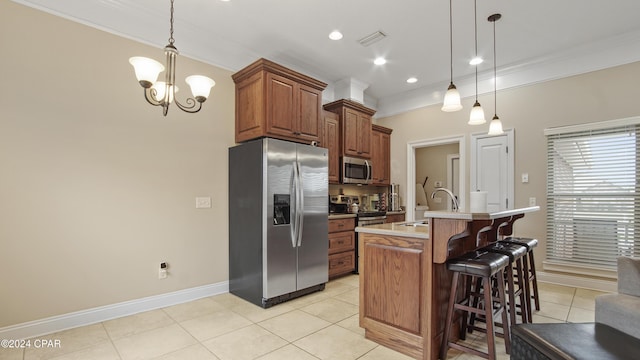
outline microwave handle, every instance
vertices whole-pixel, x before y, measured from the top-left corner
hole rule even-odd
[[[368,161],[369,160],[365,160],[365,165],[367,169],[367,174],[365,180],[365,181],[369,181],[371,180],[372,172],[371,166]]]

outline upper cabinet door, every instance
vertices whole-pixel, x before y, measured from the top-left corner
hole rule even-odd
[[[319,141],[322,127],[321,115],[322,105],[322,92],[308,86],[302,85],[298,85],[297,87],[298,97],[297,113],[295,116],[296,123],[294,125],[294,131],[295,135],[302,139],[305,139],[309,141]]]
[[[296,122],[296,86],[295,82],[284,77],[273,74],[267,74],[266,80],[267,92],[267,118],[266,120],[268,133],[276,135],[291,136],[295,134]]]

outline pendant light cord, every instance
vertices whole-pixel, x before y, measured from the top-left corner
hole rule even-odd
[[[450,19],[450,68],[451,82],[452,84],[453,76],[453,49],[452,30],[452,0],[450,0],[450,7],[449,11]]]
[[[496,58],[496,24],[497,18],[493,23],[493,37],[494,45],[493,49],[494,63],[494,117],[497,117],[497,78],[496,73],[497,75],[496,66],[497,61]]]
[[[475,31],[474,29],[475,39],[475,55],[476,59],[478,57],[477,38],[478,38],[477,33],[477,0],[475,0],[474,3],[474,25]],[[476,63],[475,68],[475,98],[477,104],[478,96],[478,66]]]

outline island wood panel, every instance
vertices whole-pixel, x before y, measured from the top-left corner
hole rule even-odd
[[[393,325],[399,328],[420,335],[420,297],[423,280],[420,274],[422,249],[412,249],[409,244],[396,244],[390,246],[368,243],[365,252],[365,272],[369,275],[365,281],[365,292],[374,295],[365,299],[364,316],[372,319]]]
[[[429,241],[412,238],[360,233],[359,245],[360,249],[360,326],[366,329],[365,336],[369,339],[417,359],[423,359],[424,349],[428,348],[427,353],[431,353],[430,345],[423,341],[431,337],[430,317],[431,311],[431,285],[430,287],[432,249]]]

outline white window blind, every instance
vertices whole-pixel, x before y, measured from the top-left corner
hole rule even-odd
[[[591,129],[576,127],[563,131],[547,131],[548,176],[547,187],[547,251],[545,263],[570,266],[576,268],[615,270],[617,256],[640,256],[640,240],[635,236],[640,234],[640,199],[638,195],[640,160],[640,126],[636,120],[635,123],[605,127],[596,125]]]

